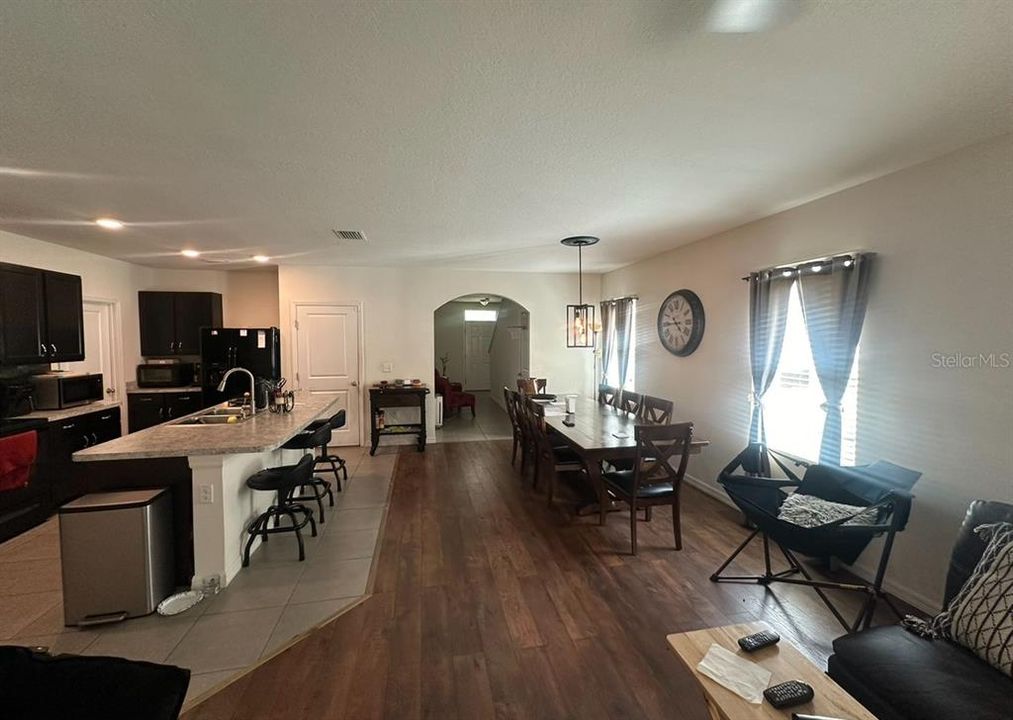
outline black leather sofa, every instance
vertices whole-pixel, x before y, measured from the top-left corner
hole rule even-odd
[[[879,627],[837,638],[833,644],[834,654],[828,659],[828,674],[881,720],[1013,720],[1013,680],[989,665],[964,648],[944,639],[926,640],[896,625]],[[975,500],[971,505],[963,522],[952,555],[945,589],[945,602],[947,606],[973,571],[984,550],[984,544],[972,530],[980,524],[1002,521],[1013,522],[1013,505],[992,501]]]

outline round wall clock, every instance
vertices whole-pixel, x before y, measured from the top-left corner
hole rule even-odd
[[[657,324],[658,335],[663,346],[671,353],[677,356],[688,356],[696,350],[702,340],[705,324],[704,308],[699,298],[692,290],[680,289],[669,295],[659,309]]]

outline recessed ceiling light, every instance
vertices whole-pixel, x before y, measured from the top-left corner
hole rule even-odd
[[[95,220],[95,224],[105,229],[112,230],[118,230],[124,228],[124,223],[116,219],[103,217]]]
[[[255,255],[252,259],[259,263],[266,263],[270,261],[270,257],[263,255]]]
[[[183,249],[180,254],[186,257],[191,258],[195,258],[199,257],[201,253],[199,251],[191,249]]]

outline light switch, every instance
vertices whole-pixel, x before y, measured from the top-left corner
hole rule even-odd
[[[393,362],[383,362],[381,365],[382,373],[391,373],[393,370]]]

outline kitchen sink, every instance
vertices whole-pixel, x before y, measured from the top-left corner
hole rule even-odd
[[[246,415],[241,408],[214,408],[194,416],[175,421],[169,425],[181,427],[190,427],[234,425],[247,421],[251,416]]]

